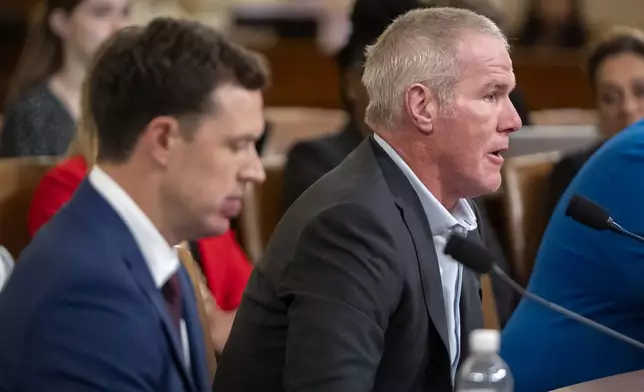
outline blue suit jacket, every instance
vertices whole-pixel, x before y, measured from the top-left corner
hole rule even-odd
[[[112,391],[116,392],[145,391],[190,391],[199,392],[209,390],[202,331],[197,312],[194,293],[186,271],[181,269],[184,317],[189,335],[191,359],[189,366],[185,365],[178,335],[175,331],[162,296],[155,285],[146,263],[129,229],[107,202],[85,180],[70,202],[46,225],[41,229],[19,260],[14,273],[0,297],[0,391],[66,391]]]

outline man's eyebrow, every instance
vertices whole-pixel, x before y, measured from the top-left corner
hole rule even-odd
[[[247,131],[246,133],[242,134],[236,136],[235,139],[239,141],[255,141],[259,139],[263,134],[263,132],[259,134],[255,132],[251,131]]]
[[[511,86],[510,85],[509,83],[500,82],[496,80],[488,82],[487,82],[484,87],[486,88],[493,89],[491,88],[498,89],[507,89]]]
[[[496,80],[492,80],[484,85],[484,89],[491,89],[505,91],[510,91],[514,89],[515,85],[515,83],[511,82],[503,82]]]

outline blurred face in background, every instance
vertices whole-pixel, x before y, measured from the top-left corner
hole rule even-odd
[[[78,61],[88,62],[101,44],[113,34],[130,23],[130,13],[132,0],[84,0],[69,13],[62,10],[54,10],[50,17],[50,23],[53,31],[63,42],[65,54]]]
[[[644,57],[633,53],[620,53],[608,58],[601,63],[597,69],[595,82],[596,88],[596,97],[600,131],[606,137],[610,137],[644,117]]]

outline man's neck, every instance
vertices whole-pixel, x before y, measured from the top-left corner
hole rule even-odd
[[[378,134],[379,136],[389,144],[410,168],[427,189],[448,211],[452,211],[459,199],[448,192],[444,185],[446,181],[443,177],[438,165],[431,158],[431,146],[424,145],[423,141],[411,140],[406,136],[400,136],[397,131]]]
[[[181,241],[170,228],[171,226],[168,222],[169,214],[164,213],[161,200],[162,199],[154,178],[147,172],[139,172],[134,165],[123,165],[100,162],[99,166],[110,178],[118,184],[139,207],[152,223],[170,246],[178,245]]]

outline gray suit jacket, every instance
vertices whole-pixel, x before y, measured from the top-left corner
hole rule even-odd
[[[305,192],[292,206],[277,226],[263,259],[253,272],[221,359],[215,381],[215,391],[258,392],[305,391],[363,392],[372,391],[452,391],[447,326],[438,263],[430,227],[416,193],[402,172],[372,138],[368,138],[342,163]],[[462,358],[467,356],[467,336],[471,330],[483,326],[479,279],[472,271],[464,270],[461,298]]]

